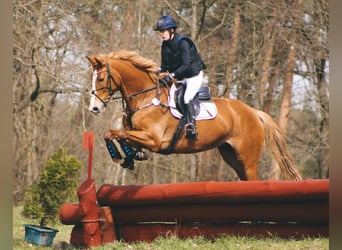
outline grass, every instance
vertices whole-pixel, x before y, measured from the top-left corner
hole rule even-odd
[[[136,250],[187,250],[191,249],[202,250],[218,250],[222,249],[241,250],[262,250],[266,249],[275,250],[329,250],[329,238],[306,238],[299,240],[294,239],[290,240],[281,239],[276,237],[263,239],[244,237],[227,236],[225,237],[218,238],[214,241],[209,241],[201,237],[191,239],[181,240],[174,237],[168,238],[158,238],[152,243],[141,242],[139,243],[130,244],[122,242],[116,242],[98,247],[91,248],[94,250]],[[36,246],[24,241],[24,224],[38,224],[35,222],[25,218],[21,215],[22,207],[18,206],[13,208],[13,249],[18,250],[24,250],[28,249],[33,250],[46,250],[50,248]],[[58,224],[52,227],[59,230],[54,240],[54,244],[62,241],[69,242],[72,228],[73,226]]]

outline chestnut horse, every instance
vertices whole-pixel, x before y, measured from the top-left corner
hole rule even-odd
[[[253,108],[237,100],[224,98],[213,98],[217,111],[216,117],[208,120],[197,120],[198,139],[186,139],[184,130],[180,131],[179,137],[174,142],[174,135],[180,120],[172,116],[168,106],[169,88],[166,84],[159,84],[162,82],[156,72],[158,68],[154,62],[141,56],[137,52],[127,51],[117,51],[104,55],[86,56],[93,68],[92,77],[92,89],[89,110],[95,114],[99,114],[104,111],[107,104],[113,97],[115,92],[119,91],[123,100],[124,115],[123,122],[125,129],[121,130],[109,130],[104,137],[111,140],[124,141],[136,150],[146,149],[162,154],[170,153],[181,154],[186,154],[204,151],[217,148],[225,161],[233,168],[241,180],[258,180],[258,163],[264,142],[266,141],[284,176],[291,180],[302,180],[293,159],[288,153],[284,134],[272,117],[262,111]]]

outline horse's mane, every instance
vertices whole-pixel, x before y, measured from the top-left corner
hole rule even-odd
[[[121,50],[119,51],[113,51],[108,54],[108,57],[112,59],[117,59],[130,61],[132,64],[138,68],[148,72],[149,73],[153,73],[157,71],[158,67],[154,61],[150,59],[147,59],[143,57],[136,52],[134,51]]]

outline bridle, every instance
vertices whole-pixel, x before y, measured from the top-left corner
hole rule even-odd
[[[101,101],[106,108],[108,103],[110,99],[119,99],[123,98],[122,96],[113,98],[113,96],[115,92],[112,87],[111,84],[110,80],[112,80],[117,88],[119,88],[119,85],[112,74],[110,70],[110,68],[108,62],[106,62],[106,70],[103,70],[96,73],[98,74],[104,72],[108,73],[107,74],[107,85],[103,87],[101,87],[97,89],[93,89],[91,92],[92,96],[93,95]],[[103,90],[104,89],[108,89],[109,93],[109,94],[108,98],[104,99],[103,99],[96,94],[97,91]]]

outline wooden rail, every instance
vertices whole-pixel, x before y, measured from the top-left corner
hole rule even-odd
[[[97,191],[97,198],[100,205],[110,207],[115,222],[118,238],[128,241],[134,241],[139,240],[150,241],[159,236],[175,235],[182,238],[192,236],[200,235],[211,238],[224,234],[247,236],[269,236],[276,235],[280,237],[328,236],[329,206],[329,180],[306,180],[304,181],[265,181],[235,182],[207,182],[136,186],[124,186],[104,185]]]
[[[96,241],[107,242],[116,240],[133,241],[151,241],[160,236],[164,237],[175,236],[182,238],[201,236],[208,238],[214,238],[223,235],[232,235],[262,237],[275,236],[289,238],[329,236],[329,180],[283,181],[213,182],[180,183],[155,185],[138,185],[118,186],[107,184],[101,186],[97,192],[97,199],[100,209],[99,221],[104,239]],[[82,223],[79,215],[66,211],[70,208],[65,204],[65,210],[61,209],[60,214],[61,221],[65,224],[76,224],[70,242],[76,245],[90,245],[83,240],[84,231],[83,226],[87,223]]]

